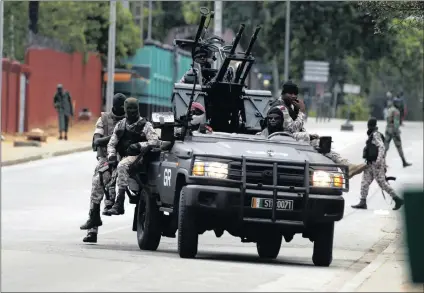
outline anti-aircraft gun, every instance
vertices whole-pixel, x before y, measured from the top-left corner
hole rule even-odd
[[[173,99],[175,116],[179,118],[183,125],[187,125],[190,120],[190,110],[192,103],[196,100],[205,106],[207,120],[212,129],[217,132],[256,132],[261,129],[251,126],[259,126],[259,121],[266,112],[271,95],[269,91],[248,91],[244,83],[255,61],[251,53],[261,27],[257,26],[251,38],[246,52],[235,52],[246,26],[242,23],[231,45],[225,45],[225,41],[219,36],[208,36],[208,27],[211,20],[215,15],[206,8],[201,8],[201,20],[194,40],[176,39],[174,45],[186,50],[191,50],[193,60],[191,72],[195,72],[195,79],[193,84],[176,84]],[[175,100],[175,92],[179,93],[183,98],[187,98],[189,87],[191,91],[188,107],[184,103],[180,105]],[[210,63],[216,61],[216,52],[220,60],[221,66],[217,69],[212,69]],[[239,63],[235,71],[230,65],[233,60]],[[250,108],[251,114],[247,120],[246,108]],[[200,71],[195,68],[196,64],[200,65]],[[182,137],[185,137],[186,130],[184,130]],[[209,16],[208,25],[205,24]],[[182,108],[186,111],[183,115]],[[246,123],[248,127],[243,129]]]

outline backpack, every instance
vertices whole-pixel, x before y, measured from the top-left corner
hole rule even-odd
[[[379,149],[378,148],[373,142],[373,136],[374,132],[372,132],[369,136],[366,142],[366,145],[363,150],[363,157],[367,162],[368,163],[375,162],[377,159],[379,153]],[[378,133],[381,137],[384,144],[385,139],[384,135],[382,133],[378,132]]]

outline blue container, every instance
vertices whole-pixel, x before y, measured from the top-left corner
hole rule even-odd
[[[149,77],[149,81],[144,94],[137,97],[140,101],[141,111],[143,115],[150,116],[151,111],[166,111],[171,109],[171,97],[174,83],[178,81],[189,68],[191,63],[190,53],[179,50],[175,50],[172,46],[163,45],[157,42],[148,42],[141,48],[137,50],[135,55],[125,60],[125,63],[131,66],[145,66],[150,68]]]

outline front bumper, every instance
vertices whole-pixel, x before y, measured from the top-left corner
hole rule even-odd
[[[293,200],[294,203],[293,210],[275,210],[275,221],[272,216],[273,210],[252,208],[251,203],[252,197],[266,198],[273,199],[273,191],[247,189],[244,196],[242,209],[241,205],[242,196],[238,188],[214,186],[196,185],[187,185],[184,192],[187,206],[200,211],[208,211],[216,214],[231,215],[238,215],[241,220],[247,222],[257,222],[304,226],[304,224],[316,222],[329,222],[338,221],[343,218],[345,202],[343,196],[310,194],[305,208],[304,205],[304,195],[287,192],[278,192],[276,199],[284,199]]]

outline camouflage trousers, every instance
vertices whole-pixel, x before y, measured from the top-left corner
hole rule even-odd
[[[361,199],[366,199],[369,191],[369,188],[374,179],[375,179],[382,190],[385,191],[393,198],[396,194],[394,190],[388,183],[385,178],[385,164],[377,164],[373,163],[367,166],[363,173],[361,183]]]
[[[94,203],[99,205],[104,197],[104,191],[103,187],[101,183],[100,174],[98,171],[99,169],[107,160],[106,158],[99,158],[98,162],[96,166],[92,180],[92,187],[90,199],[90,209]],[[109,192],[110,200],[105,199],[104,204],[107,205],[113,205],[116,193],[115,190],[116,176],[117,172],[115,168],[112,174],[108,171],[107,171],[102,174],[104,186]],[[99,228],[88,229],[88,232],[92,232],[97,233]]]
[[[128,185],[129,173],[129,169],[132,163],[136,160],[138,156],[127,156],[122,159],[119,163],[117,167],[117,183],[118,189],[125,189]]]
[[[342,164],[346,165],[350,164],[348,160],[347,159],[343,159],[340,154],[332,150],[328,153],[323,155],[325,156],[332,160],[334,163],[338,164]],[[319,147],[319,139],[315,139],[310,141],[310,145],[314,147]]]
[[[401,137],[400,136],[400,132],[396,132],[388,130],[386,130],[385,135],[385,154],[387,154],[387,152],[390,146],[390,143],[393,139],[393,141],[401,158],[404,162],[405,159],[402,147]]]

